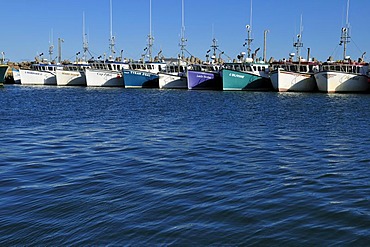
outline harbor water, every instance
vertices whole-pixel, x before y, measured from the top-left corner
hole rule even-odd
[[[344,94],[206,91],[69,87],[5,85],[0,91],[0,246],[89,246],[93,245],[136,246],[370,246],[370,94]]]

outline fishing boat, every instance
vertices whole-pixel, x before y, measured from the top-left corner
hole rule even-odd
[[[136,62],[129,62],[129,68],[123,70],[124,82],[125,88],[159,88],[159,77],[158,73],[164,68],[166,67],[166,64],[162,62],[145,62],[140,61]]]
[[[247,53],[242,51],[232,63],[224,63],[222,71],[222,82],[223,90],[227,91],[232,90],[239,90],[266,91],[272,89],[271,82],[269,78],[269,65],[266,61],[266,56],[265,58],[266,50],[266,39],[267,29],[264,33],[264,49],[264,60],[257,60],[257,52],[259,51],[259,47],[252,55],[251,51],[252,37],[252,0],[250,2],[251,5],[250,10],[250,24],[246,25],[247,33],[248,35],[246,41],[242,46],[247,47]]]
[[[89,87],[124,87],[123,75],[122,70],[124,69],[128,69],[128,63],[122,61],[122,57],[115,58],[114,53],[115,55],[115,37],[113,36],[112,17],[112,0],[110,2],[110,40],[109,38],[110,54],[108,58],[103,57],[103,60],[95,60],[90,63],[90,68],[86,68],[86,85]]]
[[[247,60],[243,62],[225,63],[222,70],[222,83],[224,91],[236,90],[255,91],[268,91],[272,89],[271,81],[269,78],[269,64],[262,62],[255,62]]]
[[[56,72],[57,86],[86,86],[86,69],[91,67],[87,60],[88,46],[87,35],[85,32],[85,15],[83,12],[83,25],[82,29],[83,51],[82,58],[78,58],[79,52],[76,53],[76,59],[75,63],[63,65],[63,70],[57,70]]]
[[[319,66],[318,62],[306,61],[300,60],[299,62],[287,61],[284,60],[271,63],[272,71],[270,77],[274,90],[281,92],[313,92],[317,91],[317,87],[315,78],[313,74],[319,70]]]
[[[349,0],[347,2],[346,26],[342,28],[341,33],[341,39],[340,44],[343,45],[343,60],[334,62],[331,57],[324,63],[322,65],[319,72],[314,75],[316,80],[318,89],[320,92],[333,93],[357,93],[364,92],[369,90],[369,85],[368,78],[367,74],[369,70],[369,64],[364,62],[363,56],[357,61],[352,61],[350,57],[346,53],[347,45],[350,41],[349,30],[348,14],[349,10]]]
[[[159,88],[164,89],[188,89],[187,82],[187,75],[188,63],[183,61],[182,59],[178,59],[178,61],[167,64],[166,67],[159,72]]]
[[[369,70],[369,64],[360,59],[357,61],[352,61],[348,58],[344,60],[339,62],[328,61],[322,64],[319,72],[315,74],[318,89],[320,92],[333,93],[359,93],[368,91],[370,88],[369,82],[369,78],[367,74]]]
[[[63,65],[63,70],[58,70],[56,71],[56,75],[57,85],[60,86],[86,86],[86,69],[91,67],[88,63],[73,63],[75,64],[71,64]]]
[[[123,70],[125,88],[159,88],[159,77],[158,73],[166,67],[166,63],[162,62],[162,56],[160,51],[157,57],[153,60],[152,53],[154,37],[152,36],[151,13],[152,8],[152,4],[151,0],[150,1],[150,25],[149,23],[150,28],[148,38],[148,46],[144,49],[145,53],[142,55],[142,59],[138,61],[129,63],[129,68]],[[145,61],[146,57],[148,57],[149,61]]]
[[[165,69],[159,72],[159,88],[164,89],[188,89],[187,82],[187,74],[188,62],[185,58],[186,44],[185,32],[184,15],[184,0],[182,0],[182,15],[181,36],[180,43],[181,53],[178,57],[177,61],[173,61],[166,66]]]
[[[64,68],[60,65],[48,63],[33,63],[35,64],[31,64],[30,69],[21,69],[19,70],[21,79],[21,84],[24,85],[57,85],[56,78],[56,71]]]
[[[287,60],[278,61],[271,63],[272,69],[270,77],[274,90],[281,92],[313,92],[317,90],[317,87],[314,75],[319,69],[319,63],[315,61],[310,61],[310,50],[308,47],[308,56],[306,61],[300,55],[300,50],[303,46],[302,39],[302,17],[301,15],[300,27],[300,31],[297,36],[297,40],[293,43],[293,47],[296,48],[296,53],[290,53],[290,58]],[[295,56],[298,57],[296,61],[293,60]]]
[[[217,39],[213,38],[212,48],[213,50],[213,55],[211,56],[211,60],[208,60],[209,56],[208,53],[212,50],[208,50],[206,56],[207,60],[203,63],[196,63],[189,65],[187,73],[187,81],[188,89],[193,90],[222,90],[221,66],[218,59],[216,55],[216,51],[218,50]]]

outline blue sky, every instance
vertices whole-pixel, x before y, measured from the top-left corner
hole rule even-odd
[[[77,51],[82,51],[82,15],[84,11],[90,50],[95,57],[109,52],[109,0],[17,0],[17,1],[1,1],[3,23],[6,23],[0,39],[0,51],[4,51],[7,58],[13,61],[33,60],[37,53],[48,54],[49,40],[52,31],[54,46],[54,56],[57,57],[57,37],[65,39],[62,45],[63,59],[73,60]],[[324,61],[331,55],[336,59],[342,59],[342,48],[339,44],[341,28],[345,22],[347,0],[253,0],[252,33],[253,37],[252,50],[261,48],[258,57],[262,56],[264,30],[268,29],[267,44],[267,57],[277,59],[286,58],[290,52],[294,52],[292,43],[299,31],[300,16],[303,15],[303,38],[304,48],[300,53],[306,58],[307,47],[311,47],[311,56]],[[242,46],[247,35],[245,26],[250,23],[250,0],[185,0],[185,21],[187,44],[187,50],[193,55],[203,59],[212,42],[213,35],[217,40],[221,50],[233,58],[246,48]],[[124,50],[123,57],[138,59],[146,46],[149,29],[149,0],[113,0],[113,32],[116,38],[116,51]],[[165,57],[176,57],[179,52],[179,44],[181,25],[181,0],[152,0],[152,33],[154,37],[154,53],[162,49]],[[348,48],[348,54],[356,60],[364,52],[368,52],[365,60],[370,61],[370,0],[351,0],[349,14],[350,29],[352,40]]]

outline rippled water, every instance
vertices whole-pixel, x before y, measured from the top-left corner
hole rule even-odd
[[[1,246],[18,245],[102,245],[189,246],[210,245],[221,246],[270,245],[307,246],[370,246],[370,134],[370,95],[340,94],[336,95],[262,92],[234,92],[163,90],[97,89],[65,87],[31,87],[6,85],[0,92],[0,196],[0,242]]]

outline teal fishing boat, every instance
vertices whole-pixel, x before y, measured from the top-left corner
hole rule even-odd
[[[272,86],[271,81],[269,77],[269,65],[266,61],[266,37],[267,29],[264,33],[264,59],[256,59],[259,48],[255,50],[255,51],[252,55],[251,50],[251,44],[253,40],[251,35],[252,31],[252,0],[251,2],[250,24],[246,26],[248,36],[243,45],[244,47],[247,46],[247,53],[242,51],[232,63],[225,63],[223,67],[222,73],[223,85],[223,90],[254,90],[258,91],[263,90],[272,90]]]
[[[230,90],[248,90],[263,91],[272,90],[272,86],[271,81],[268,74],[269,68],[269,64],[265,63],[237,62],[235,63],[225,63],[222,72],[223,86],[223,90],[227,91]]]

